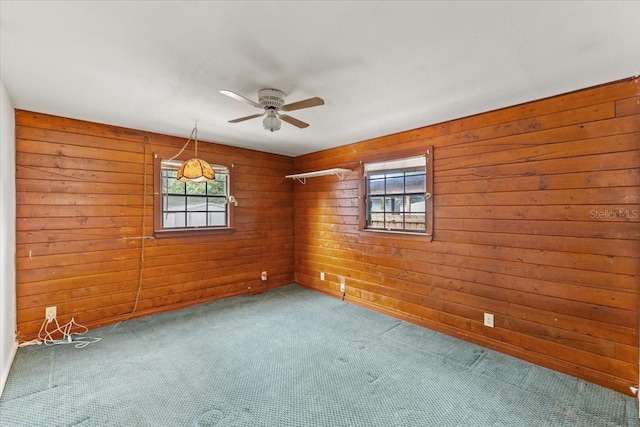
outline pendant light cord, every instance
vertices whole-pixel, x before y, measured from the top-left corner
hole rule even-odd
[[[142,224],[140,254],[140,263],[138,285],[134,306],[131,312],[124,320],[127,320],[136,312],[142,287],[143,281],[144,263],[145,259],[144,255],[146,235],[146,221],[147,199],[147,173],[146,169],[147,163],[147,138],[146,135],[143,139],[143,192],[142,215]]]
[[[189,138],[180,151],[174,156],[169,159],[169,161],[173,160],[180,156],[184,151],[187,147],[189,143],[193,139],[195,142],[195,156],[197,159],[197,121],[191,133]]]
[[[110,331],[108,331],[105,335],[112,333],[121,323],[130,319],[132,315],[136,312],[138,305],[143,282],[143,277],[145,257],[144,256],[146,236],[146,231],[147,190],[147,143],[148,137],[144,135],[143,140],[143,190],[141,234],[140,238],[141,242],[140,251],[140,263],[138,281],[138,286],[134,306],[130,313],[124,318],[117,322]]]

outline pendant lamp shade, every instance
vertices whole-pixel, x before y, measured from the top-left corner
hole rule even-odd
[[[206,161],[196,158],[192,158],[183,163],[178,170],[176,179],[181,182],[205,182],[215,180],[215,175],[213,169]]]
[[[170,160],[172,160],[181,154],[187,146],[189,142],[193,139],[195,144],[195,157],[184,162],[178,169],[176,179],[181,182],[186,182],[203,183],[215,180],[215,173],[209,163],[204,160],[198,158],[197,149],[198,145],[197,134],[197,124],[196,124],[187,142],[180,152]]]
[[[202,160],[195,157],[183,163],[178,170],[178,175],[176,179],[181,182],[206,182],[215,180],[215,175],[210,164]]]

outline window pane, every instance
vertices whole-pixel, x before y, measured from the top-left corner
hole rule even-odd
[[[205,212],[206,210],[207,202],[207,198],[203,197],[188,197],[187,200],[187,205],[186,210],[192,212],[196,211]]]
[[[168,177],[166,181],[167,190],[169,194],[185,194],[185,184],[175,179],[175,173],[173,177]]]
[[[187,226],[192,227],[205,227],[207,226],[206,219],[207,219],[206,212],[190,212],[188,213],[187,214]]]
[[[205,183],[186,182],[186,190],[187,194],[194,195],[202,195],[206,194],[206,187]]]
[[[165,207],[165,210],[170,211],[185,211],[185,205],[186,201],[184,196],[166,196],[162,198],[165,204],[168,202],[168,206]]]
[[[368,200],[370,200],[370,211],[373,212],[383,212],[384,210],[384,197],[372,197]]]
[[[226,195],[226,182],[221,180],[218,180],[219,175],[216,175],[216,181],[210,182],[207,183],[207,194],[210,195]]]
[[[408,193],[425,193],[425,175],[423,172],[417,173],[407,174],[405,184],[405,191]]]
[[[209,222],[208,226],[225,226],[226,224],[226,212],[209,212],[208,215]]]
[[[389,197],[385,198],[385,211],[388,212],[401,212],[404,210],[403,207],[403,197],[401,196],[399,197]]]
[[[406,210],[407,212],[416,213],[425,213],[425,197],[422,193],[422,195],[414,195],[408,196],[408,207]]]
[[[425,214],[406,214],[405,217],[406,228],[409,230],[418,230],[425,231]]]
[[[369,179],[369,194],[374,195],[381,195],[385,194],[385,180],[383,179]]]
[[[207,211],[222,212],[226,211],[226,199],[221,197],[211,197],[207,198],[207,200],[208,204],[207,205]]]
[[[185,214],[182,212],[178,213],[167,213],[163,214],[163,227],[167,228],[186,227],[185,218]]]
[[[371,213],[368,218],[368,225],[370,228],[374,228],[383,229],[384,227],[385,222],[385,217],[384,213]]]
[[[387,178],[386,183],[386,194],[400,194],[404,193],[404,176],[396,176]]]

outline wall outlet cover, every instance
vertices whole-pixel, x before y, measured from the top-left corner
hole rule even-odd
[[[45,312],[45,318],[50,322],[56,319],[57,313],[57,306],[52,306],[50,307],[46,307]]]
[[[493,328],[494,326],[494,315],[490,313],[484,313],[484,324],[485,326]]]

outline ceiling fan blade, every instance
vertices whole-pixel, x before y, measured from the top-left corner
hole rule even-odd
[[[290,116],[286,115],[279,115],[280,119],[285,121],[299,128],[305,128],[309,126],[309,124],[301,121]]]
[[[240,101],[245,102],[255,107],[259,108],[263,108],[263,106],[243,96],[229,90],[221,90],[220,93]]]
[[[285,105],[281,108],[286,111],[290,111],[324,105],[324,100],[318,97],[315,97]]]
[[[256,114],[228,121],[230,123],[237,123],[251,119],[263,116],[266,113],[261,113],[263,114]]]

